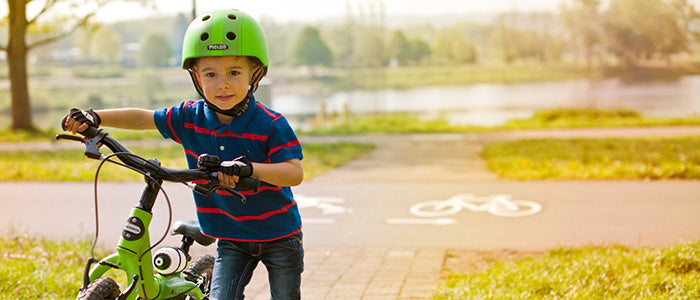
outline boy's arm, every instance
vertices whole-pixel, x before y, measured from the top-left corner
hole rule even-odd
[[[303,171],[300,159],[291,159],[280,163],[252,163],[253,167],[253,173],[252,177],[257,177],[262,181],[278,186],[295,186],[300,184],[303,180]]]
[[[123,129],[142,130],[155,129],[157,128],[154,120],[154,111],[145,109],[135,108],[119,108],[115,109],[96,110],[96,112],[100,117],[102,122],[102,126],[119,128]]]
[[[300,159],[291,159],[280,163],[252,163],[253,169],[252,177],[256,177],[267,183],[278,186],[295,186],[300,184],[303,179],[303,171]],[[235,184],[238,180],[238,176],[228,176],[219,171],[218,177],[220,184],[235,187]]]
[[[154,118],[154,111],[150,110],[135,108],[120,108],[116,109],[107,109],[95,111],[101,121],[100,125],[108,127],[113,127],[117,128],[139,130],[156,129]],[[65,122],[66,131],[70,131],[74,134],[80,131],[86,130],[88,125],[79,122],[69,116],[66,117]]]

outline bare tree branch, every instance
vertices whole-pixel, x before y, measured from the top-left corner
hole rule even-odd
[[[89,19],[97,12],[92,12],[84,17],[76,23],[73,27],[66,31],[59,34],[35,41],[26,45],[27,49],[30,50],[37,47],[54,42],[63,38],[71,34],[80,28],[86,25],[89,21]]]
[[[47,0],[42,8],[33,18],[29,19],[27,25],[30,25],[36,22],[36,20],[53,6],[59,0]]]

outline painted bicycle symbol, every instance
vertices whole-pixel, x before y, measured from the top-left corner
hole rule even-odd
[[[541,209],[541,205],[535,202],[523,200],[511,200],[512,196],[504,194],[482,197],[478,197],[472,194],[460,194],[445,200],[441,200],[429,201],[415,204],[410,208],[410,212],[415,215],[421,217],[436,217],[445,216],[457,213],[463,209],[478,212],[484,211],[497,216],[508,217],[516,217],[532,215],[538,213]]]

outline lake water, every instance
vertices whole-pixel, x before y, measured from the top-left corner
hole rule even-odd
[[[454,124],[466,124],[486,126],[498,125],[510,119],[530,117],[537,110],[552,108],[625,108],[635,110],[646,116],[661,117],[683,117],[700,116],[700,76],[686,76],[674,81],[649,83],[624,83],[617,79],[595,80],[578,80],[509,84],[478,84],[462,86],[428,87],[412,89],[361,90],[349,92],[340,92],[324,97],[305,97],[287,94],[272,94],[272,107],[285,114],[292,120],[301,121],[297,117],[317,114],[321,108],[321,102],[325,102],[326,113],[342,112],[346,108],[351,113],[377,113],[418,112],[425,113],[426,117],[442,116]]]
[[[324,102],[326,113],[340,113],[347,109],[349,113],[361,114],[376,113],[419,112],[427,119],[441,117],[456,125],[469,125],[494,126],[511,119],[528,118],[537,110],[552,108],[625,108],[635,110],[646,116],[659,117],[687,117],[700,116],[700,76],[686,76],[674,81],[627,84],[616,79],[596,80],[575,80],[532,83],[500,84],[496,83],[455,86],[425,87],[409,89],[359,90],[348,92],[340,92],[324,96],[303,96],[292,94],[272,93],[271,104],[274,109],[286,115],[295,128],[306,128],[305,120],[319,113]],[[56,126],[65,112],[50,111],[42,113],[36,112],[32,118],[39,127]],[[9,123],[9,113],[0,117],[0,124],[6,127]]]

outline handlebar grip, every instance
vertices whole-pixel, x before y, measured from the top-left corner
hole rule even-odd
[[[89,139],[93,138],[98,135],[99,131],[100,130],[96,127],[88,126],[89,127],[85,130],[79,133]]]
[[[240,188],[240,189],[252,191],[253,193],[257,192],[261,184],[259,179],[257,178],[251,177],[247,176],[249,177],[243,177],[239,178],[239,181],[237,182],[236,187]]]

